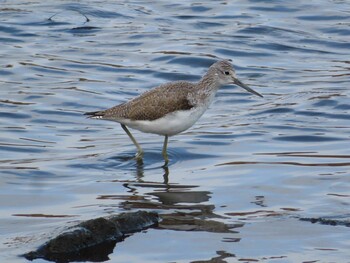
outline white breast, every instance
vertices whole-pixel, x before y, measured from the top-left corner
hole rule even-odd
[[[127,120],[119,121],[131,128],[139,130],[146,133],[152,133],[162,135],[167,135],[171,136],[177,134],[186,130],[192,126],[203,114],[207,108],[205,104],[204,107],[195,107],[189,110],[182,111],[178,111],[168,114],[163,117],[153,121],[143,120],[139,121]]]

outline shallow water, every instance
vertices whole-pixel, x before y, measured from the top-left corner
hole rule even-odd
[[[210,260],[276,262],[348,262],[350,237],[348,227],[316,224],[300,221],[299,217],[350,217],[349,139],[350,135],[349,42],[349,1],[211,1],[190,3],[186,1],[150,3],[146,1],[75,1],[27,2],[15,1],[0,1],[0,88],[0,256],[2,262],[24,262],[18,255],[37,247],[69,222],[140,209],[156,211],[168,218],[157,228],[133,235],[117,245],[109,256],[111,262],[189,262]],[[196,125],[182,134],[169,139],[170,165],[164,169],[161,153],[163,138],[155,135],[133,132],[146,152],[142,164],[132,159],[136,149],[120,127],[114,123],[87,119],[81,113],[110,107],[164,82],[181,79],[196,82],[211,64],[221,58],[232,59],[240,79],[264,95],[263,99],[252,95],[237,87],[225,87],[220,90],[214,103]]]

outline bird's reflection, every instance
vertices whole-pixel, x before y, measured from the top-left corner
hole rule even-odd
[[[142,181],[142,179],[144,176],[144,163],[143,159],[137,158],[139,159],[135,159],[136,171],[136,175],[137,181]],[[164,171],[163,176],[164,181],[163,182],[165,185],[168,184],[169,180],[169,171],[168,162],[164,162],[164,163],[161,167],[163,170]]]
[[[243,224],[229,225],[222,222],[214,221],[213,219],[223,217],[214,213],[215,205],[206,203],[211,199],[211,191],[194,190],[200,186],[196,185],[182,185],[170,182],[170,170],[167,164],[161,166],[163,177],[163,183],[155,182],[145,181],[144,177],[145,167],[143,160],[136,160],[136,178],[135,182],[130,182],[122,184],[133,194],[130,198],[121,202],[119,206],[126,210],[135,209],[148,209],[159,210],[162,218],[158,228],[163,229],[200,231],[204,231],[222,233],[233,233],[232,228],[241,227]],[[150,191],[145,193],[145,189]]]

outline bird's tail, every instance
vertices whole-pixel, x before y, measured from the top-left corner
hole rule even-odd
[[[88,118],[98,119],[102,119],[104,115],[104,112],[102,111],[96,111],[92,112],[87,112],[83,114],[89,117]]]

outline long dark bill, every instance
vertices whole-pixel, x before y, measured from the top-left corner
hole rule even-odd
[[[241,82],[241,81],[236,78],[235,78],[233,83],[241,87],[251,93],[256,95],[260,97],[264,97],[262,95],[249,87],[245,84]]]

